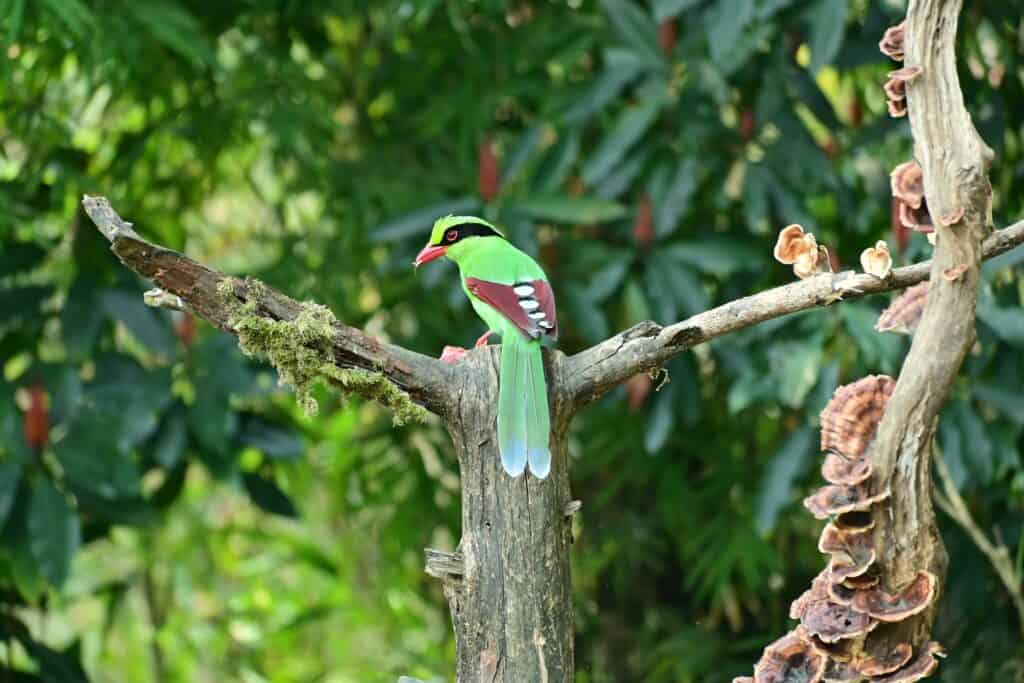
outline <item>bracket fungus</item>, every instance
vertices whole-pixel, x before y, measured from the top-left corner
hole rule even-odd
[[[846,512],[868,510],[873,505],[889,497],[890,493],[888,489],[878,492],[872,492],[867,486],[848,486],[826,485],[804,500],[805,507],[818,519],[827,519]]]
[[[827,662],[825,655],[817,650],[810,641],[803,629],[798,628],[768,645],[764,650],[761,658],[755,666],[753,681],[757,683],[816,683],[821,681]]]
[[[887,245],[885,241],[879,239],[874,247],[870,247],[864,250],[861,254],[860,259],[862,267],[865,273],[872,275],[880,279],[887,278],[892,269],[893,261]]]
[[[838,452],[830,452],[826,456],[821,469],[823,478],[831,484],[852,486],[863,483],[870,477],[872,470],[870,461],[865,458],[850,458]]]
[[[858,592],[851,605],[856,609],[878,620],[891,623],[902,621],[927,609],[935,599],[937,590],[937,577],[930,572],[922,570],[918,572],[914,580],[895,595],[887,593],[880,587]]]
[[[876,374],[838,388],[821,415],[821,448],[827,455],[821,471],[829,483],[805,499],[804,504],[818,519],[829,519],[818,539],[818,550],[829,558],[825,568],[817,575],[809,588],[790,604],[789,617],[800,622],[799,627],[766,648],[752,678],[737,677],[734,682],[852,683],[865,680],[901,683],[925,677],[935,669],[938,646],[932,643],[915,660],[911,643],[887,641],[894,632],[886,629],[878,636],[871,635],[880,624],[894,624],[919,614],[933,604],[938,590],[938,577],[929,571],[918,571],[913,580],[893,595],[884,589],[887,579],[877,561],[875,534],[869,533],[891,493],[887,487],[877,492],[878,484],[871,479],[873,440],[896,382],[890,377]],[[917,296],[923,301],[923,289]]]
[[[897,671],[908,664],[913,655],[912,647],[907,643],[899,643],[887,656],[881,657],[864,656],[857,661],[856,668],[861,675],[872,677],[883,676]]]
[[[872,679],[876,683],[912,683],[931,675],[939,665],[936,656],[943,656],[943,649],[938,643],[930,642],[909,664],[890,674]]]
[[[864,455],[873,438],[884,413],[885,407],[895,387],[895,380],[885,375],[870,375],[853,383],[839,387],[820,415],[822,451],[839,453],[848,458],[859,458]]]
[[[906,84],[919,76],[922,71],[921,67],[906,67],[890,72],[883,88],[886,95],[889,113],[894,117],[905,117],[907,113]]]
[[[934,224],[927,207],[927,201],[924,195],[923,171],[917,161],[907,161],[895,167],[890,176],[891,193],[896,203],[897,218],[901,225],[919,232],[930,233],[934,232]]]
[[[879,48],[882,53],[895,61],[902,61],[904,58],[905,22],[902,22],[887,29],[879,44]]]
[[[877,331],[912,335],[920,322],[925,306],[930,283],[925,281],[908,289],[893,300],[891,304],[883,311],[878,320],[875,327]]]
[[[815,236],[811,233],[806,233],[801,225],[793,224],[782,229],[779,234],[773,252],[774,258],[782,264],[793,266],[793,271],[799,278],[804,279],[818,273],[832,271],[831,260],[828,250],[824,246],[818,245]]]
[[[951,282],[960,279],[969,268],[968,264],[961,264],[943,269],[942,274],[943,279]]]

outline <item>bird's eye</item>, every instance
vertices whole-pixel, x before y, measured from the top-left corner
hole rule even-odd
[[[453,242],[457,239],[458,234],[457,230],[448,230],[445,236],[445,240],[449,242]]]

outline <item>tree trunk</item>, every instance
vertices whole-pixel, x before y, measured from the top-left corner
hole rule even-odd
[[[462,535],[456,555],[428,551],[427,572],[442,579],[452,615],[457,640],[457,680],[461,683],[570,683],[573,678],[574,625],[569,557],[572,512],[566,449],[569,403],[559,399],[559,378],[551,372],[561,364],[546,363],[552,415],[552,473],[542,481],[529,474],[512,479],[502,469],[496,438],[496,411],[500,347],[490,347],[485,351],[472,352],[459,365],[457,401],[444,418],[460,462],[462,492]]]

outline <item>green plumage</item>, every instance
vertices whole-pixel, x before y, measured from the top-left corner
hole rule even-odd
[[[528,255],[516,248],[500,235],[483,237],[467,237],[447,247],[445,255],[458,265],[463,287],[474,309],[492,332],[501,336],[502,345],[499,375],[499,395],[497,415],[498,443],[504,469],[512,476],[519,476],[528,467],[537,478],[545,478],[550,470],[549,432],[550,421],[540,339],[531,339],[500,311],[473,294],[466,282],[469,277],[510,286],[526,281],[547,280],[540,266]],[[446,230],[454,226],[470,223],[494,227],[480,219],[469,217],[445,217],[436,222],[429,245],[443,243]]]

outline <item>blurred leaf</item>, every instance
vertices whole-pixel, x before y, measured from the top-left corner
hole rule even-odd
[[[80,275],[73,284],[61,312],[61,336],[68,353],[72,358],[82,358],[92,352],[102,324],[105,318],[98,283],[90,276]]]
[[[968,474],[964,456],[964,451],[960,432],[954,411],[950,407],[939,423],[939,433],[943,458],[950,472],[951,477],[958,490],[963,490],[968,478]]]
[[[555,193],[561,189],[569,172],[579,155],[580,141],[578,131],[570,130],[561,134],[559,141],[549,150],[542,161],[538,170],[534,176],[531,186],[531,194],[544,196]]]
[[[619,163],[629,150],[652,125],[662,105],[660,98],[651,98],[634,107],[630,107],[621,113],[615,124],[584,165],[582,172],[583,183],[592,187],[608,175]]]
[[[684,11],[700,4],[704,0],[653,0],[653,10],[655,18],[659,22],[676,16]]]
[[[271,459],[282,460],[294,460],[302,458],[306,451],[304,441],[292,432],[255,418],[251,418],[242,425],[239,436],[243,444],[258,449]]]
[[[48,479],[40,477],[33,484],[28,510],[29,549],[38,566],[40,573],[53,587],[60,587],[66,579],[70,569],[71,561],[77,551],[81,539],[78,519],[69,505],[64,495]]]
[[[150,35],[184,58],[196,64],[211,67],[217,65],[217,58],[213,49],[202,34],[196,18],[181,6],[158,0],[149,0],[145,2],[128,2],[125,7],[131,15],[144,25]]]
[[[587,295],[595,304],[602,302],[610,296],[622,285],[632,260],[631,255],[626,254],[611,259],[609,263],[596,272],[587,285]]]
[[[171,470],[178,466],[184,457],[187,444],[187,424],[184,414],[178,410],[174,410],[167,415],[161,424],[152,448],[152,457],[154,461],[166,470]]]
[[[773,375],[778,383],[777,387],[779,399],[783,404],[793,408],[800,408],[811,389],[817,382],[822,360],[822,350],[819,339],[813,339],[808,342],[789,342],[776,344],[770,351],[773,361]]]
[[[820,0],[812,13],[809,41],[811,56],[810,71],[815,74],[824,66],[833,62],[842,44],[845,28],[848,9],[846,0]]]
[[[682,264],[703,272],[723,278],[740,271],[757,269],[765,264],[766,258],[747,242],[734,238],[711,236],[698,242],[689,242],[677,243],[665,249],[671,258]]]
[[[664,61],[658,45],[657,30],[654,21],[641,7],[629,0],[600,0],[600,4],[607,14],[616,33],[634,52],[653,65],[659,65]]]
[[[509,208],[536,219],[565,223],[584,224],[604,222],[618,219],[626,215],[625,207],[615,202],[601,199],[578,197],[554,197],[535,197],[508,203]]]
[[[656,394],[653,403],[653,408],[646,426],[644,437],[644,448],[650,454],[656,453],[662,448],[670,436],[675,422],[674,401],[674,392],[670,392],[667,388]]]
[[[46,255],[46,251],[33,243],[23,243],[6,244],[0,255],[0,278],[20,272],[30,270],[38,265]]]
[[[607,199],[613,199],[619,197],[631,188],[652,155],[652,150],[640,145],[639,148],[630,153],[624,161],[618,165],[616,169],[603,178],[599,184],[594,188],[594,194],[599,197]]]
[[[784,507],[792,501],[794,483],[806,470],[808,461],[814,450],[815,430],[808,427],[802,427],[789,434],[777,453],[771,458],[758,489],[757,500],[755,507],[758,532],[765,536],[775,529],[779,514]]]
[[[92,12],[81,0],[41,0],[42,4],[59,19],[72,34],[79,35],[86,35],[94,24],[94,18]]]
[[[480,200],[475,197],[462,197],[457,199],[449,200],[418,209],[380,225],[369,232],[369,240],[374,243],[397,241],[413,235],[421,235],[424,243],[429,238],[432,225],[437,218],[449,215],[457,215],[475,213],[481,208]]]
[[[581,337],[589,344],[597,343],[609,335],[609,327],[608,322],[600,308],[591,301],[584,290],[572,284],[570,284],[564,288],[564,296],[571,314],[570,318],[577,328]],[[560,315],[559,327],[564,328]]]
[[[525,164],[538,147],[547,124],[542,122],[532,126],[521,134],[509,154],[504,160],[501,178],[501,187],[515,180]]]
[[[681,217],[684,216],[689,207],[690,201],[697,187],[697,163],[694,158],[680,160],[673,178],[662,197],[655,197],[655,230],[657,237],[662,238],[672,233]]]
[[[1000,337],[1014,346],[1024,346],[1024,310],[1017,308],[1000,308],[980,300],[977,310],[978,317]]]
[[[705,14],[705,19],[707,23],[707,35],[710,53],[713,60],[717,62],[725,59],[732,50],[740,43],[744,32],[754,15],[754,3],[749,0],[718,0]]]
[[[989,404],[993,408],[1018,424],[1024,425],[1024,396],[1017,390],[1002,387],[991,384],[983,383],[976,385],[973,389],[974,395]]]
[[[63,468],[65,478],[74,487],[91,493],[100,498],[110,500],[137,496],[140,490],[140,474],[136,464],[125,444],[118,444],[117,440],[123,429],[119,420],[112,416],[90,408],[81,411],[71,423],[65,436],[55,445],[54,450]]]
[[[34,286],[14,287],[4,289],[0,288],[0,321],[5,324],[31,319],[35,320],[39,318],[39,310],[42,305],[52,294],[54,290],[49,286]]]
[[[15,462],[8,461],[4,462],[0,462],[0,529],[2,529],[7,520],[9,514],[14,503],[22,477],[22,465]]]
[[[985,484],[992,482],[995,472],[995,464],[992,444],[985,427],[971,405],[963,401],[956,401],[953,406],[956,414],[960,433],[966,447],[963,450],[963,457],[969,469],[979,482]]]
[[[122,322],[134,338],[152,351],[167,356],[173,356],[176,346],[176,339],[164,312],[146,305],[140,292],[113,289],[105,291],[102,295],[102,302],[105,309],[111,317]]]
[[[741,375],[737,381],[733,382],[729,390],[728,402],[729,406],[729,413],[734,415],[747,408],[756,402],[774,394],[776,381],[774,376],[767,373],[751,372]]]
[[[568,124],[579,124],[584,122],[597,112],[603,109],[613,100],[633,81],[642,73],[644,66],[642,62],[638,60],[624,61],[616,66],[608,65],[593,82],[589,85],[584,93],[573,100],[573,104],[563,114],[563,121]]]
[[[206,463],[221,462],[221,457],[212,462],[209,457],[226,455],[230,440],[238,429],[238,415],[233,412],[222,396],[215,392],[203,391],[198,395],[194,404],[188,408],[188,424],[203,448],[202,454]],[[217,476],[223,475],[224,471],[214,467]]]
[[[59,652],[37,641],[22,642],[30,654],[38,664],[41,679],[49,683],[89,683],[88,678],[74,655],[70,652]]]
[[[297,517],[297,510],[288,496],[270,479],[255,473],[243,473],[243,484],[251,500],[260,508],[273,514],[291,518]]]

